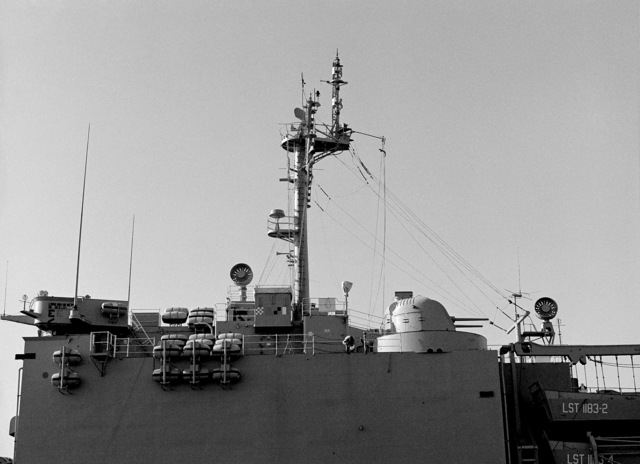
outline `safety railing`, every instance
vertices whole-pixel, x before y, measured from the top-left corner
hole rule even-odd
[[[268,335],[247,335],[243,337],[243,342],[242,347],[244,355],[269,355],[300,354],[313,353],[313,338],[302,334],[280,334]]]
[[[248,309],[240,308],[230,309],[216,305],[215,310],[215,318],[216,322],[238,321],[239,322],[251,322],[255,321],[255,316],[256,310],[247,308]]]
[[[304,315],[308,316],[321,315],[319,316],[335,315],[346,316],[346,306],[345,302],[333,297],[327,297],[325,298],[307,298],[303,303],[305,310]]]
[[[155,343],[155,337],[148,337],[144,339],[136,338],[116,338],[116,341],[114,349],[116,356],[131,357],[135,357],[146,356],[152,354]]]
[[[248,286],[244,287],[244,291],[241,287],[235,286],[229,286],[227,290],[227,298],[231,301],[247,301],[251,302],[255,301],[255,286]]]
[[[118,356],[123,357],[136,357],[145,356],[152,354],[155,343],[155,337],[148,337],[143,339],[135,338],[118,337],[107,331],[102,332],[92,332],[90,336],[90,355],[94,358],[113,358]]]
[[[106,331],[99,332],[92,332],[90,335],[90,356],[97,358],[102,357],[107,358],[115,356],[116,335]]]
[[[578,392],[593,393],[602,393],[632,395],[640,395],[640,357],[636,355],[623,354],[619,355],[610,354],[606,355],[586,355],[578,362],[574,364],[567,356],[558,355],[519,356],[512,359],[516,364],[557,363],[566,363],[570,365],[572,379],[574,383],[573,390]],[[500,356],[502,363],[511,363],[510,356]],[[488,349],[500,350],[501,349],[491,344]],[[565,345],[557,345],[559,349]]]
[[[612,355],[614,356],[587,356],[584,364],[580,363],[572,366],[572,376],[577,379],[578,387],[578,391],[601,393],[624,394],[632,394],[636,395],[640,394],[640,360],[636,357],[632,355],[620,356]]]
[[[257,355],[278,356],[300,354],[310,355],[344,353],[346,349],[341,339],[327,338],[314,334],[262,334],[258,335],[242,335],[242,355],[248,356]],[[153,344],[140,343],[141,339],[119,337],[108,332],[93,332],[91,336],[91,356],[95,358],[134,357],[150,356],[156,343],[154,337],[149,339]],[[364,351],[364,344],[360,337],[355,337],[355,346],[358,351]],[[371,343],[369,349],[373,349],[373,339],[366,339]]]
[[[311,334],[267,334],[263,335],[247,335],[243,337],[242,351],[244,355],[268,355],[279,356],[297,354],[301,354],[314,355],[319,354],[344,352],[345,348],[341,340],[327,339]]]

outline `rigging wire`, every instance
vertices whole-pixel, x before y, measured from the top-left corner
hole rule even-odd
[[[368,316],[371,317],[371,308],[377,307],[379,295],[382,289],[382,301],[386,301],[384,292],[386,281],[385,265],[386,261],[386,230],[387,226],[386,219],[386,195],[384,189],[380,195],[380,189],[385,185],[386,179],[386,154],[383,149],[381,151],[383,155],[380,160],[380,170],[383,181],[378,190],[378,201],[376,211],[375,231],[373,256],[371,273],[372,273],[369,301]],[[378,232],[380,220],[381,207],[382,209],[382,247],[380,269],[377,281],[378,286],[375,293],[375,299],[371,301],[374,294],[373,288],[375,279],[374,276],[376,265],[377,245],[379,241],[378,236]],[[364,168],[370,176],[371,175],[369,171]],[[363,176],[362,171],[358,170]]]
[[[348,195],[329,195],[325,189],[316,184],[329,201],[324,209],[316,202],[319,208],[330,218],[373,251],[372,277],[375,272],[377,256],[381,261],[378,286],[373,305],[371,301],[374,296],[373,286],[376,279],[371,279],[370,308],[376,306],[379,292],[384,291],[386,275],[385,267],[388,262],[408,275],[408,270],[388,259],[386,242],[387,226],[387,209],[391,213],[398,223],[465,299],[466,303],[446,290],[391,249],[393,256],[401,261],[403,265],[411,268],[437,288],[436,292],[467,311],[484,315],[483,311],[469,294],[460,287],[451,273],[445,268],[445,264],[423,245],[421,237],[434,246],[454,270],[461,275],[494,307],[494,320],[499,310],[506,317],[511,318],[500,308],[494,304],[492,299],[480,285],[482,284],[503,299],[508,300],[508,296],[495,286],[422,220],[386,186],[385,156],[385,138],[356,131],[352,132],[382,140],[380,177],[376,177],[368,168],[358,153],[353,142],[349,149],[353,163],[352,168],[336,153],[327,153],[323,157],[333,156],[353,175],[359,179],[360,188]],[[337,203],[334,199],[354,194],[365,188],[378,197],[378,203],[373,247],[367,244],[350,229],[345,227],[342,222],[332,215],[328,206],[333,203],[360,228],[371,236],[371,232],[365,229],[362,224]],[[323,124],[316,119],[316,128],[319,133],[324,133],[321,128]],[[382,227],[382,239],[378,237],[379,227]],[[424,284],[411,274],[411,278],[419,283]],[[304,99],[304,79],[301,75]],[[379,224],[381,211],[383,216],[381,225]],[[294,188],[290,186],[290,194]],[[418,233],[410,232],[410,228]],[[308,181],[312,184],[312,177]]]
[[[433,286],[432,290],[436,293],[464,310],[478,314],[478,312],[469,307],[461,300],[449,292],[432,279],[427,276],[410,262],[406,260],[399,254],[392,249],[388,249],[394,256],[406,266],[403,267],[388,259],[387,262],[416,282],[420,284],[425,285],[424,281],[419,280],[415,277],[419,275],[426,280],[430,282]],[[355,234],[351,228],[345,226],[343,222],[334,217],[327,208],[325,214],[348,233],[358,240],[362,245],[373,251],[373,247],[368,243],[363,240],[361,236]],[[351,219],[356,226],[361,229],[373,239],[373,235],[362,224],[340,205],[334,202],[333,204],[344,214]],[[414,271],[414,273],[408,273],[407,267]],[[480,310],[480,314],[484,315]]]
[[[383,203],[383,228],[384,226],[383,235],[383,253],[381,267],[381,275],[382,297],[383,301],[386,301],[385,295],[386,281],[386,274],[385,270],[386,266],[386,248],[387,226],[387,213],[386,190],[386,153],[384,149],[385,145],[385,140],[383,137],[382,142],[382,147],[380,150],[382,154],[381,161],[381,165],[383,185],[383,196],[384,194]]]
[[[494,291],[502,298],[507,299],[507,297],[494,285],[465,260],[432,229],[429,227],[419,218],[387,188],[384,184],[374,177],[366,167],[356,151],[352,146],[352,156],[365,170],[369,174],[371,179],[384,187],[385,194],[388,192],[393,204],[390,210],[395,217],[394,210],[405,221],[416,229],[438,248],[442,254],[457,268],[459,272],[467,278],[486,299],[493,301],[476,284],[471,278],[471,275],[482,282]],[[431,254],[430,257],[434,262],[437,262]],[[404,228],[404,221],[399,222]],[[412,236],[417,243],[419,241]]]
[[[258,279],[258,285],[262,285],[270,276],[274,268],[277,263],[277,253],[276,249],[281,246],[279,240],[273,240],[272,246],[270,251],[267,256],[267,259],[264,266],[262,267],[262,271]]]
[[[455,282],[455,281],[446,271],[436,258],[424,248],[420,240],[409,230],[405,224],[411,225],[420,232],[439,249],[442,250],[437,241],[435,241],[427,234],[423,231],[421,231],[419,226],[415,224],[415,221],[412,221],[411,217],[407,217],[406,212],[400,211],[392,206],[390,210],[393,216],[398,219],[397,223],[401,225],[405,231],[422,250],[434,263],[440,270],[469,301],[472,305],[476,306],[477,311],[471,311],[475,313],[485,314],[462,289]],[[485,297],[491,301],[488,297],[462,270],[459,265],[456,265],[456,261],[450,258],[450,255],[444,253],[445,257],[448,257],[451,262],[457,267],[459,272],[467,278]],[[393,199],[393,194],[388,189],[384,189],[385,196],[388,192]],[[353,156],[362,162],[354,149]],[[339,160],[348,170],[348,167],[345,162],[339,159]],[[469,309],[466,305],[462,305],[463,308]],[[429,279],[432,283],[436,284],[433,280]],[[372,174],[370,178],[375,179]],[[366,172],[370,172],[368,168]]]
[[[439,290],[432,288],[433,291],[462,308],[471,312],[476,312],[466,306],[465,303],[460,300],[445,289],[432,279],[422,273],[422,271],[406,260],[392,249],[390,249],[391,253],[406,266],[403,267],[387,259],[386,261],[418,283],[424,285],[424,282],[417,279],[416,276],[420,275],[426,280],[430,282],[433,286]],[[352,235],[365,246],[369,248],[373,251],[373,247],[367,243],[359,236],[354,233],[353,230],[345,226],[341,221],[329,214],[328,215],[329,217],[347,232]],[[336,206],[355,223],[359,227],[363,228],[363,226],[352,216],[340,206]],[[409,273],[407,268],[411,268],[415,273]],[[371,236],[373,235],[365,229],[362,229]],[[380,257],[380,252],[376,254]]]

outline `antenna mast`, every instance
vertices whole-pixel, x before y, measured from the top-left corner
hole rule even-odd
[[[87,143],[85,157],[82,198],[81,207],[79,231],[77,263],[75,284],[74,301],[69,317],[70,320],[80,319],[80,315],[78,311],[77,299],[78,291],[79,277],[80,259],[81,243],[83,219],[84,203],[85,197],[88,157],[90,134],[90,125],[89,123],[87,137]]]
[[[332,80],[328,82],[332,85],[332,126],[331,133],[337,133],[339,126],[340,113],[343,105],[339,95],[341,86],[348,83],[342,80],[342,64],[341,66],[337,49],[332,68]]]
[[[349,149],[351,130],[346,125],[340,126],[340,113],[343,105],[339,95],[340,86],[347,84],[342,78],[342,67],[337,53],[332,65],[332,81],[323,81],[332,85],[332,126],[324,129],[319,137],[314,116],[320,106],[318,100],[320,92],[311,93],[303,109],[296,108],[293,113],[300,122],[299,127],[293,127],[281,143],[282,148],[294,154],[295,164],[291,181],[294,185],[294,216],[286,219],[286,226],[281,225],[285,219],[284,212],[280,210],[273,210],[271,217],[269,236],[291,242],[294,246],[294,262],[296,263],[295,304],[299,314],[310,306],[309,272],[307,226],[307,210],[310,206],[310,198],[314,164],[326,157]]]
[[[130,250],[130,259],[128,288],[127,301],[127,308],[130,309],[130,301],[131,285],[132,273],[133,251],[134,240],[135,220],[135,214],[132,221],[131,241]]]
[[[8,279],[8,268],[9,262],[7,259],[6,266],[5,285],[4,301],[3,314],[4,315],[6,315],[6,299],[7,295]]]

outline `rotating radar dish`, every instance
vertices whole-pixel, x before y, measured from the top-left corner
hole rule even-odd
[[[558,307],[557,303],[553,299],[546,297],[544,297],[537,300],[534,306],[535,312],[538,318],[547,321],[553,319],[557,315]]]
[[[253,272],[249,265],[242,263],[240,263],[233,266],[230,272],[230,276],[234,283],[239,286],[246,286],[252,281],[253,277]]]

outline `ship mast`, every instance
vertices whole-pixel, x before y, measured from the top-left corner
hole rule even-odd
[[[340,126],[340,114],[342,107],[340,96],[340,86],[347,84],[342,78],[342,67],[337,53],[333,63],[331,81],[324,81],[332,85],[332,123],[330,127],[322,124],[316,124],[315,115],[320,105],[319,101],[320,91],[310,94],[303,109],[296,108],[294,113],[301,123],[297,128],[293,126],[280,145],[294,155],[295,165],[290,174],[291,178],[283,179],[294,184],[294,217],[285,219],[283,210],[272,210],[269,231],[270,236],[291,242],[294,246],[293,261],[296,267],[295,294],[295,306],[298,311],[308,309],[310,302],[309,269],[307,211],[310,206],[310,198],[313,173],[313,165],[327,156],[349,149],[351,129],[344,125]]]

